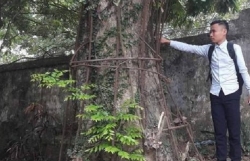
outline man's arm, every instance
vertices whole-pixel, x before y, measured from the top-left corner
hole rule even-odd
[[[247,67],[246,66],[245,61],[243,56],[242,51],[240,46],[236,44],[234,44],[234,48],[236,56],[237,62],[239,68],[239,72],[240,72],[244,81],[244,83],[246,87],[246,88],[248,91],[249,96],[249,100],[248,100],[250,103],[250,78]]]
[[[208,54],[209,47],[212,45],[208,44],[210,45],[193,45],[181,42],[170,40],[165,38],[161,38],[160,42],[163,44],[167,44],[176,49],[184,52],[192,53],[204,56],[207,56]]]

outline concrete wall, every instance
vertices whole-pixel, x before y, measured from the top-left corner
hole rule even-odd
[[[162,47],[162,55],[164,59],[164,64],[165,72],[166,76],[172,80],[168,86],[170,91],[169,95],[173,95],[174,101],[173,102],[169,96],[168,99],[168,104],[174,112],[177,107],[180,108],[183,113],[189,120],[194,130],[196,140],[204,140],[213,139],[213,135],[201,131],[206,131],[213,132],[210,109],[210,101],[209,96],[210,82],[206,81],[208,73],[209,66],[208,65],[208,59],[194,54],[186,53],[177,51],[168,47]],[[241,46],[248,69],[250,69],[250,50],[249,46],[250,42],[250,8],[240,13],[239,18],[235,20],[230,21],[230,31],[227,39]],[[241,103],[242,129],[242,134],[246,142],[250,140],[249,130],[250,120],[249,116],[250,112],[250,107],[246,104],[248,95],[244,86]],[[176,40],[192,44],[201,45],[205,44],[210,43],[209,38],[206,34],[184,38]]]
[[[61,131],[62,118],[63,112],[65,108],[64,95],[62,90],[56,88],[46,89],[39,88],[37,83],[31,83],[30,78],[31,74],[38,73],[44,73],[48,71],[52,71],[54,68],[67,70],[70,58],[71,57],[62,57],[58,58],[42,59],[23,63],[19,63],[0,66],[0,134],[0,161],[4,156],[4,151],[12,144],[16,142],[23,143],[24,146],[26,144],[22,142],[26,139],[21,137],[27,136],[26,140],[31,139],[35,139],[36,136],[41,137],[39,132],[39,128],[34,126],[34,124],[30,121],[35,121],[31,117],[25,114],[25,109],[33,103],[38,103],[42,105],[43,109],[47,109],[48,115],[52,116],[53,115],[55,119],[53,122],[49,122],[48,124],[57,124],[58,128],[57,130]],[[41,136],[47,139],[53,135],[49,136]],[[35,114],[35,112],[31,110],[31,113]],[[50,151],[52,151],[53,147],[52,149],[50,145]],[[59,152],[57,147],[57,153]],[[37,128],[37,131],[34,129]],[[69,76],[65,76],[66,78]]]

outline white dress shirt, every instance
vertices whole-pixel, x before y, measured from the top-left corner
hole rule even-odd
[[[225,95],[227,95],[233,93],[239,89],[239,84],[237,80],[236,70],[235,67],[233,59],[231,59],[227,49],[227,45],[228,41],[226,39],[222,44],[219,45],[215,45],[215,48],[212,54],[211,63],[212,84],[210,89],[210,93],[214,95],[219,96],[220,89],[222,89]],[[178,50],[190,53],[194,53],[205,57],[208,59],[208,51],[211,44],[203,45],[192,45],[176,41],[170,41],[170,46]],[[246,67],[241,48],[238,44],[234,44],[234,48],[236,56],[238,67],[244,81],[244,83],[247,89],[249,94],[250,94],[250,76],[249,76],[247,67]]]

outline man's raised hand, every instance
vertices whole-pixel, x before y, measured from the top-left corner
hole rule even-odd
[[[165,38],[161,37],[160,42],[162,44],[170,44],[170,40]]]

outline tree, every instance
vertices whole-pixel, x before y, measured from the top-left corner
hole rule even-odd
[[[0,42],[1,46],[1,63],[7,63],[21,58],[40,57],[46,57],[55,55],[72,54],[72,52],[78,19],[78,10],[81,3],[86,3],[86,0],[80,0],[58,1],[54,0],[50,1],[46,0],[40,0],[36,1],[30,0],[24,0],[20,1],[16,0],[11,1],[3,0],[0,3],[0,17],[1,15],[0,24],[0,34],[2,38]],[[163,0],[163,2],[170,5],[165,5],[161,8],[167,13],[165,17],[168,23],[167,30],[169,26],[174,26],[174,29],[177,25],[186,26],[199,27],[196,21],[200,22],[202,20],[196,20],[193,16],[200,15],[201,11],[205,16],[218,10],[220,14],[227,11],[233,11],[242,8],[247,4],[246,0],[234,0],[226,1],[225,6],[222,1],[214,0],[209,0],[205,1],[201,0],[189,0],[169,1]],[[157,2],[157,6],[161,6],[161,1]],[[238,5],[243,3],[243,7]],[[192,25],[194,21],[196,25]],[[187,25],[183,25],[184,22]]]
[[[0,34],[2,39],[0,45],[1,53],[0,62],[4,63],[8,63],[23,58],[30,59],[40,57],[49,57],[72,53],[73,48],[74,44],[75,33],[75,27],[77,23],[77,18],[78,14],[76,10],[78,8],[77,4],[73,1],[55,1],[41,0],[37,1],[29,0],[21,0],[23,1],[16,0],[10,1],[4,0],[0,2],[1,19],[0,28],[1,26]]]
[[[238,15],[237,13],[230,11],[231,12],[223,13],[214,12],[212,13],[208,12],[208,13],[201,12],[196,15],[195,17],[189,15],[185,21],[182,21],[186,24],[184,25],[178,25],[175,23],[170,23],[166,24],[165,29],[164,27],[163,35],[169,38],[178,38],[183,37],[196,35],[201,34],[208,32],[209,32],[210,23],[214,20],[217,19],[223,19],[227,20],[236,19]],[[239,0],[238,3],[239,4],[238,6],[239,10],[243,10],[244,9],[249,8],[249,1],[247,0]]]

